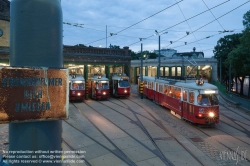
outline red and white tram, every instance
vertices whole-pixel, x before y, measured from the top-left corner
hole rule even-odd
[[[109,80],[105,75],[104,75],[95,75],[88,80],[89,87],[89,91],[90,97],[97,100],[102,99],[106,99],[110,98]]]
[[[70,75],[69,78],[69,100],[72,101],[81,100],[79,101],[84,101],[85,97],[85,80],[83,76],[79,75]]]
[[[110,89],[111,89],[111,93],[113,96],[120,97],[129,97],[130,93],[130,86],[129,77],[124,73],[114,73],[112,77]]]
[[[219,111],[218,92],[218,88],[213,85],[208,83],[204,83],[204,80],[200,81],[194,80],[179,80],[179,81],[171,79],[156,79],[153,77],[144,76],[143,79],[144,86],[143,90],[143,94],[150,99],[151,99],[163,106],[169,108],[171,111],[171,113],[180,118],[185,119],[193,123],[202,124],[215,124],[219,123]]]

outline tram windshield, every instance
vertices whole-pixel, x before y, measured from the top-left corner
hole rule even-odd
[[[73,83],[72,86],[72,90],[84,90],[84,83]]]
[[[108,81],[100,81],[96,83],[98,84],[97,85],[96,88],[99,89],[109,89],[109,85]]]
[[[129,87],[129,81],[127,80],[120,80],[119,83],[119,87]]]
[[[218,100],[217,95],[213,94],[200,94],[199,96],[198,94],[197,100],[199,105],[208,106],[214,105],[218,105],[219,104]]]

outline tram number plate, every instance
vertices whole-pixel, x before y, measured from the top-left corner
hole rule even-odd
[[[33,68],[23,68],[5,67],[0,69],[0,123],[17,122],[31,121],[42,120],[49,120],[68,119],[68,87],[68,69]]]
[[[199,113],[202,114],[204,113],[204,109],[203,108],[199,108]]]

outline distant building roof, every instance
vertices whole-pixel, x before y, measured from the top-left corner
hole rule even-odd
[[[202,52],[183,52],[181,53],[176,53],[171,56],[174,58],[181,58],[183,56],[188,58],[192,58],[190,57],[195,58],[204,58],[204,53]]]

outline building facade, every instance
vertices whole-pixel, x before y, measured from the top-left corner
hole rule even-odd
[[[9,46],[9,42],[10,40],[9,41],[10,27],[9,29],[10,25],[10,2],[7,0],[0,0],[0,46],[10,47]]]

